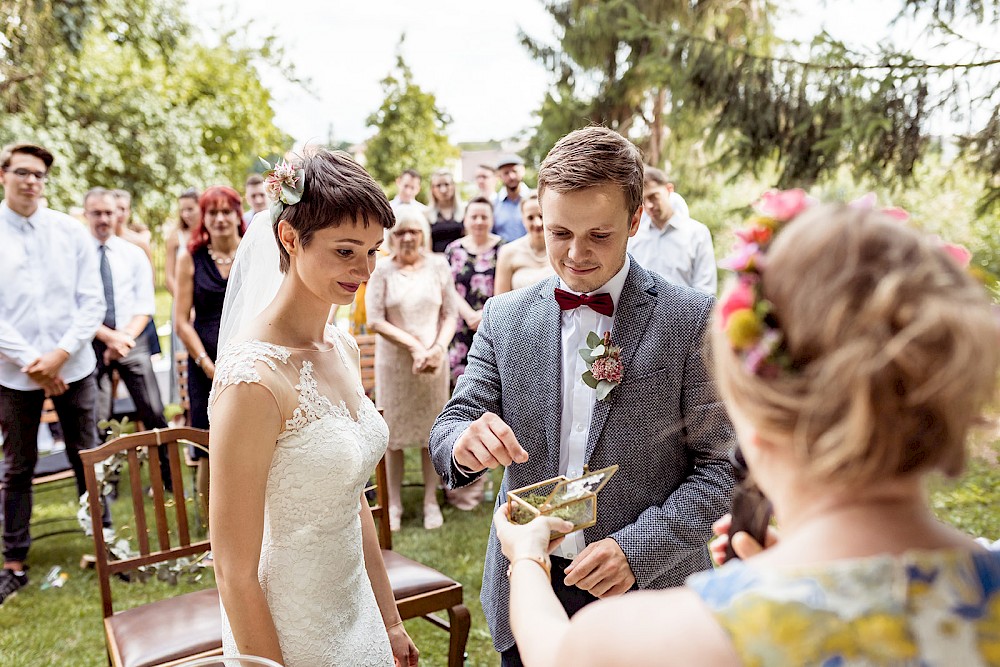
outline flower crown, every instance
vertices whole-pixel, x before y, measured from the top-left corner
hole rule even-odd
[[[304,190],[304,169],[300,166],[294,165],[284,160],[280,160],[273,166],[263,158],[259,158],[268,170],[264,172],[265,184],[265,191],[271,201],[270,210],[272,222],[276,221],[286,206],[296,204],[301,200]]]
[[[794,371],[794,365],[784,345],[784,336],[772,312],[773,305],[762,296],[760,285],[762,273],[766,266],[766,254],[775,236],[800,213],[816,203],[801,188],[785,191],[772,190],[765,193],[754,205],[755,214],[742,229],[736,231],[738,240],[732,255],[721,262],[720,267],[736,272],[737,282],[722,298],[720,304],[720,325],[734,351],[741,357],[748,372],[763,377],[776,377],[782,373]],[[938,240],[943,250],[961,266],[969,266],[970,252],[961,246]],[[869,194],[850,203],[852,207],[867,210],[875,207],[875,194]],[[882,213],[902,222],[908,220],[909,214],[898,208],[882,208]]]

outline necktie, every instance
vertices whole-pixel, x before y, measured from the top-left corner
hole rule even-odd
[[[106,246],[102,243],[99,247],[100,251],[100,272],[107,306],[103,324],[109,328],[116,329],[116,318],[114,296],[114,290],[110,265],[106,251]]]
[[[587,306],[596,312],[609,317],[613,316],[614,308],[614,304],[610,294],[602,293],[591,295],[584,294],[579,295],[558,288],[554,289],[556,301],[562,310],[571,310],[583,306]]]

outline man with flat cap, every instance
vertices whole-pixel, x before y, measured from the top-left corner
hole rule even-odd
[[[494,223],[493,232],[503,238],[506,243],[526,235],[526,230],[522,221],[520,205],[523,198],[530,194],[532,190],[523,183],[524,171],[524,161],[519,155],[512,154],[503,154],[498,158],[496,166],[498,175],[505,186],[497,195],[494,207]]]

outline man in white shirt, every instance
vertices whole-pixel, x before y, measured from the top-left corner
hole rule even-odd
[[[675,208],[673,184],[663,171],[646,165],[644,171],[643,205],[648,217],[644,216],[636,235],[629,240],[628,251],[642,266],[659,274],[669,282],[693,288],[715,296],[717,288],[716,260],[710,232],[706,226],[690,218],[686,213]]]
[[[253,217],[258,213],[267,209],[268,205],[266,197],[264,180],[260,174],[253,174],[247,178],[245,185],[245,199],[250,209],[244,213],[243,218],[244,225],[249,225]]]
[[[99,260],[99,275],[106,303],[106,310],[93,342],[97,366],[98,399],[96,412],[98,420],[110,419],[113,413],[112,372],[117,371],[135,405],[137,417],[146,429],[168,427],[163,415],[163,405],[150,358],[149,346],[144,331],[155,309],[152,268],[143,251],[115,234],[115,198],[112,192],[103,188],[93,188],[85,195],[84,208]],[[161,448],[161,463],[166,462],[166,467],[161,466],[165,487],[172,488],[168,461]]]
[[[0,149],[0,173],[5,194],[0,209],[0,411],[5,469],[2,496],[4,515],[3,541],[4,565],[0,575],[0,603],[28,581],[22,567],[29,551],[33,472],[38,458],[37,434],[45,397],[51,397],[64,431],[67,456],[76,476],[77,490],[82,495],[85,485],[79,451],[98,445],[94,410],[97,392],[94,376],[95,356],[90,343],[104,315],[105,305],[96,250],[83,225],[67,215],[39,206],[54,156],[41,146],[23,143]]]
[[[398,213],[401,208],[408,207],[413,207],[420,213],[425,214],[428,207],[415,199],[421,188],[422,179],[419,173],[413,169],[405,169],[396,180],[397,192],[396,196],[390,201],[390,205],[394,213]]]

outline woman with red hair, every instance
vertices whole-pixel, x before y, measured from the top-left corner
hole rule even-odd
[[[220,321],[230,269],[245,228],[240,194],[229,186],[214,186],[205,190],[199,200],[201,219],[191,232],[186,251],[177,258],[176,287],[173,316],[177,332],[189,353],[188,386],[190,405],[189,425],[206,430],[209,426],[207,411],[208,400],[215,371]],[[198,462],[197,487],[201,501],[207,505],[209,472],[207,452],[195,449],[191,454]]]

